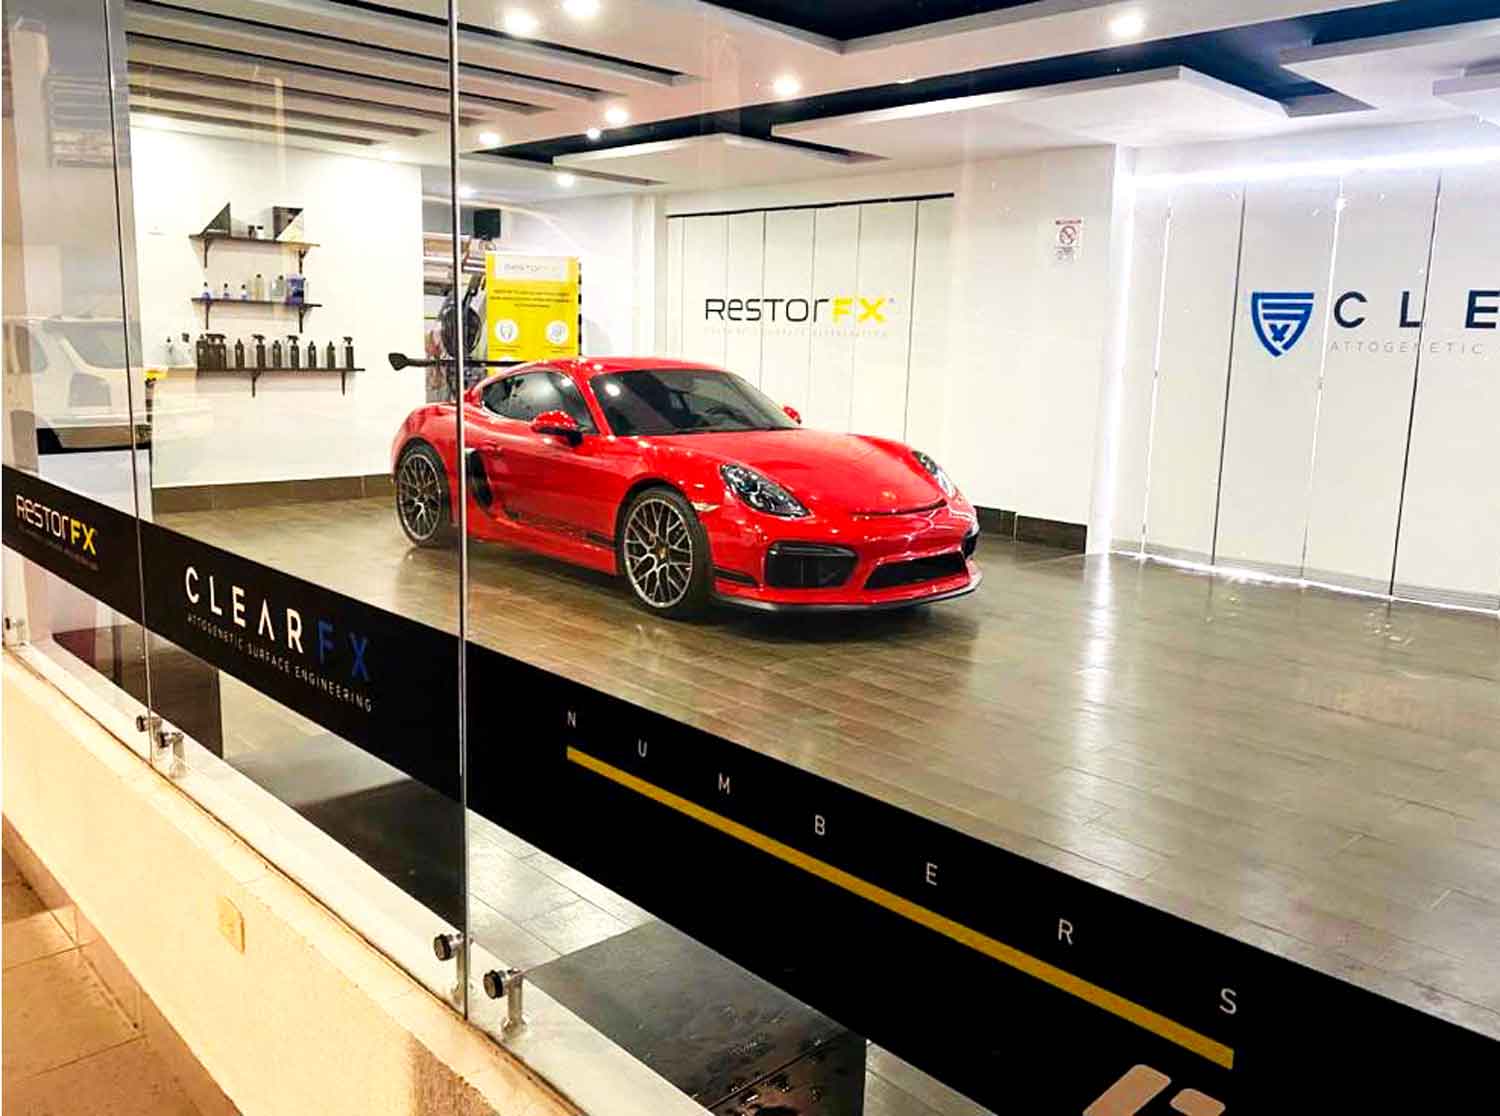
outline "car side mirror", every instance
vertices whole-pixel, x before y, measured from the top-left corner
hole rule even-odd
[[[796,423],[800,425],[802,422],[802,418],[800,414],[796,409],[789,405],[783,405],[783,410],[786,415]]]
[[[582,432],[577,421],[570,415],[558,409],[538,414],[531,423],[531,430],[537,434],[563,437],[572,445],[578,445],[582,439]]]

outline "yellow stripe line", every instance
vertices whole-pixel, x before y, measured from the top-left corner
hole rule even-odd
[[[567,760],[867,900],[1110,1013],[1197,1054],[1226,1069],[1233,1069],[1233,1049],[1158,1013],[847,872],[570,746],[567,750]]]

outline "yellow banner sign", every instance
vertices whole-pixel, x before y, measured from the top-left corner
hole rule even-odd
[[[580,356],[580,302],[579,263],[575,257],[543,256],[490,252],[486,261],[486,357],[490,360],[530,361]]]

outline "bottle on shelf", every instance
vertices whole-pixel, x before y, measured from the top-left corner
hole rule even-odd
[[[203,301],[207,302],[213,300],[213,294],[207,276],[204,276],[201,292],[199,297]]]
[[[299,362],[300,354],[299,343],[295,334],[288,334],[287,365],[281,365],[278,361],[278,367],[286,367],[294,370],[299,368]]]
[[[276,338],[271,345],[271,362],[270,367],[278,369],[285,367],[282,349],[282,344],[280,340]]]
[[[255,357],[257,369],[263,369],[267,367],[267,354],[265,342],[265,335],[257,333],[252,335],[256,342],[256,350]]]
[[[242,301],[248,301],[251,297],[250,292],[246,284],[242,282],[240,286],[240,292],[239,296]]]
[[[334,343],[331,339],[327,344],[325,351],[325,367],[331,370],[336,367],[336,348]]]
[[[231,293],[229,281],[224,281],[222,289],[222,298],[226,301],[231,300]]]
[[[164,355],[164,364],[169,367],[176,365],[178,359],[175,342],[174,338],[169,335],[165,342]]]
[[[246,350],[243,338],[241,338],[236,341],[234,348],[234,365],[236,369],[245,369]]]
[[[266,290],[264,278],[261,273],[256,273],[251,285],[252,297],[257,300],[265,300],[266,296]]]
[[[346,335],[344,338],[345,345],[344,350],[344,362],[346,370],[355,368],[354,351],[352,341],[352,336]]]
[[[210,369],[212,364],[211,342],[206,334],[200,334],[195,343],[194,350],[195,365],[199,370]]]
[[[286,296],[286,285],[284,275],[278,275],[271,285],[270,290],[269,298],[274,301],[283,301]]]
[[[306,357],[306,366],[309,370],[313,370],[317,368],[317,364],[318,354],[316,344],[310,339],[307,344]]]

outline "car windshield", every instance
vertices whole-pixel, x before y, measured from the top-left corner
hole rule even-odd
[[[674,434],[785,429],[797,426],[780,407],[743,379],[730,373],[705,369],[655,369],[608,374],[595,377],[592,382],[597,399],[613,432],[622,436],[656,436]]]

